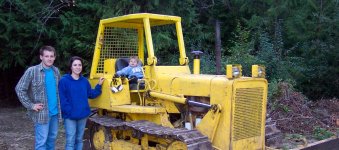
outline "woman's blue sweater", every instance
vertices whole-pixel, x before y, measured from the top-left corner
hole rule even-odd
[[[65,119],[73,119],[75,120],[82,119],[89,116],[90,114],[90,109],[88,101],[88,98],[95,98],[101,94],[101,85],[96,85],[95,89],[92,89],[91,86],[86,78],[82,76],[77,80],[73,79],[71,75],[70,74],[66,74],[60,79],[58,89],[59,87],[59,94],[61,106],[62,116]]]

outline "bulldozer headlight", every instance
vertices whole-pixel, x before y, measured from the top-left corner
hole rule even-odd
[[[264,66],[256,65],[252,65],[252,77],[257,78],[265,78],[265,73],[266,75],[265,71],[265,67]]]
[[[239,75],[240,73],[239,68],[235,67],[232,68],[233,76],[234,77],[240,76]]]
[[[226,68],[226,74],[227,78],[237,78],[242,76],[242,66],[240,65],[227,65]]]

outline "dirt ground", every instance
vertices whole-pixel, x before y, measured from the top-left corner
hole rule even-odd
[[[23,107],[20,107],[16,108],[0,108],[0,150],[33,150],[34,148],[34,130],[33,123],[26,115],[26,111]],[[60,125],[59,128],[58,137],[56,147],[57,150],[63,150],[65,141],[63,125]]]
[[[318,126],[330,131],[338,136],[339,129],[335,121],[339,118],[339,99],[323,100],[316,103],[305,103],[299,99],[297,94],[297,96],[290,97],[279,100],[279,104],[287,107],[277,107],[273,110],[268,110],[269,114],[268,117],[275,121],[279,130],[281,130],[282,137],[272,145],[266,145],[270,147],[280,149],[287,149],[294,148],[298,145],[303,145],[305,142],[310,143],[315,142],[313,135],[314,126]],[[0,150],[32,150],[34,147],[34,130],[32,121],[26,116],[26,111],[22,106],[17,108],[0,108]],[[57,150],[61,150],[64,149],[65,139],[63,125],[60,125],[56,147]],[[88,145],[85,141],[84,145],[84,149],[88,149]]]
[[[335,98],[329,99],[322,99],[315,101],[311,101],[306,99],[302,93],[297,92],[290,88],[288,84],[282,83],[279,85],[280,93],[275,100],[276,101],[271,101],[268,105],[267,116],[270,120],[276,124],[276,126],[281,132],[276,138],[272,140],[267,140],[271,142],[266,142],[266,146],[273,148],[280,149],[290,149],[295,148],[301,146],[306,146],[311,143],[337,136],[338,138],[339,132],[339,99]]]

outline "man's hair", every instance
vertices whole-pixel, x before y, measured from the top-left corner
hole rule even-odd
[[[72,74],[72,70],[71,67],[72,69],[72,64],[75,60],[79,60],[83,66],[83,59],[82,58],[77,56],[74,56],[70,58],[68,66],[69,72],[71,74]]]
[[[44,53],[44,51],[46,51],[54,52],[55,57],[56,55],[56,51],[54,47],[50,46],[43,46],[41,47],[39,52],[42,57]]]

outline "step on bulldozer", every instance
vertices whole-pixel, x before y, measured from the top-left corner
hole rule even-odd
[[[190,70],[189,62],[185,49],[180,17],[146,13],[140,13],[100,20],[89,79],[93,87],[101,76],[106,79],[102,86],[102,94],[95,99],[89,99],[90,107],[97,112],[89,117],[87,128],[91,149],[134,150],[209,150],[213,149],[222,150],[236,149],[251,150],[265,149],[265,122],[268,85],[265,76],[265,67],[256,64],[252,65],[251,77],[243,77],[241,65],[231,64],[225,66],[226,74],[222,75],[212,75],[200,74],[200,52],[194,50],[193,71]],[[157,29],[164,28],[172,30],[177,40],[177,51],[179,55],[177,64],[163,66],[158,64],[154,46],[161,44],[152,42],[152,32],[163,31]],[[132,56],[137,56],[142,67],[144,77],[133,84],[128,77],[117,76],[116,72],[128,65],[128,59]]]

